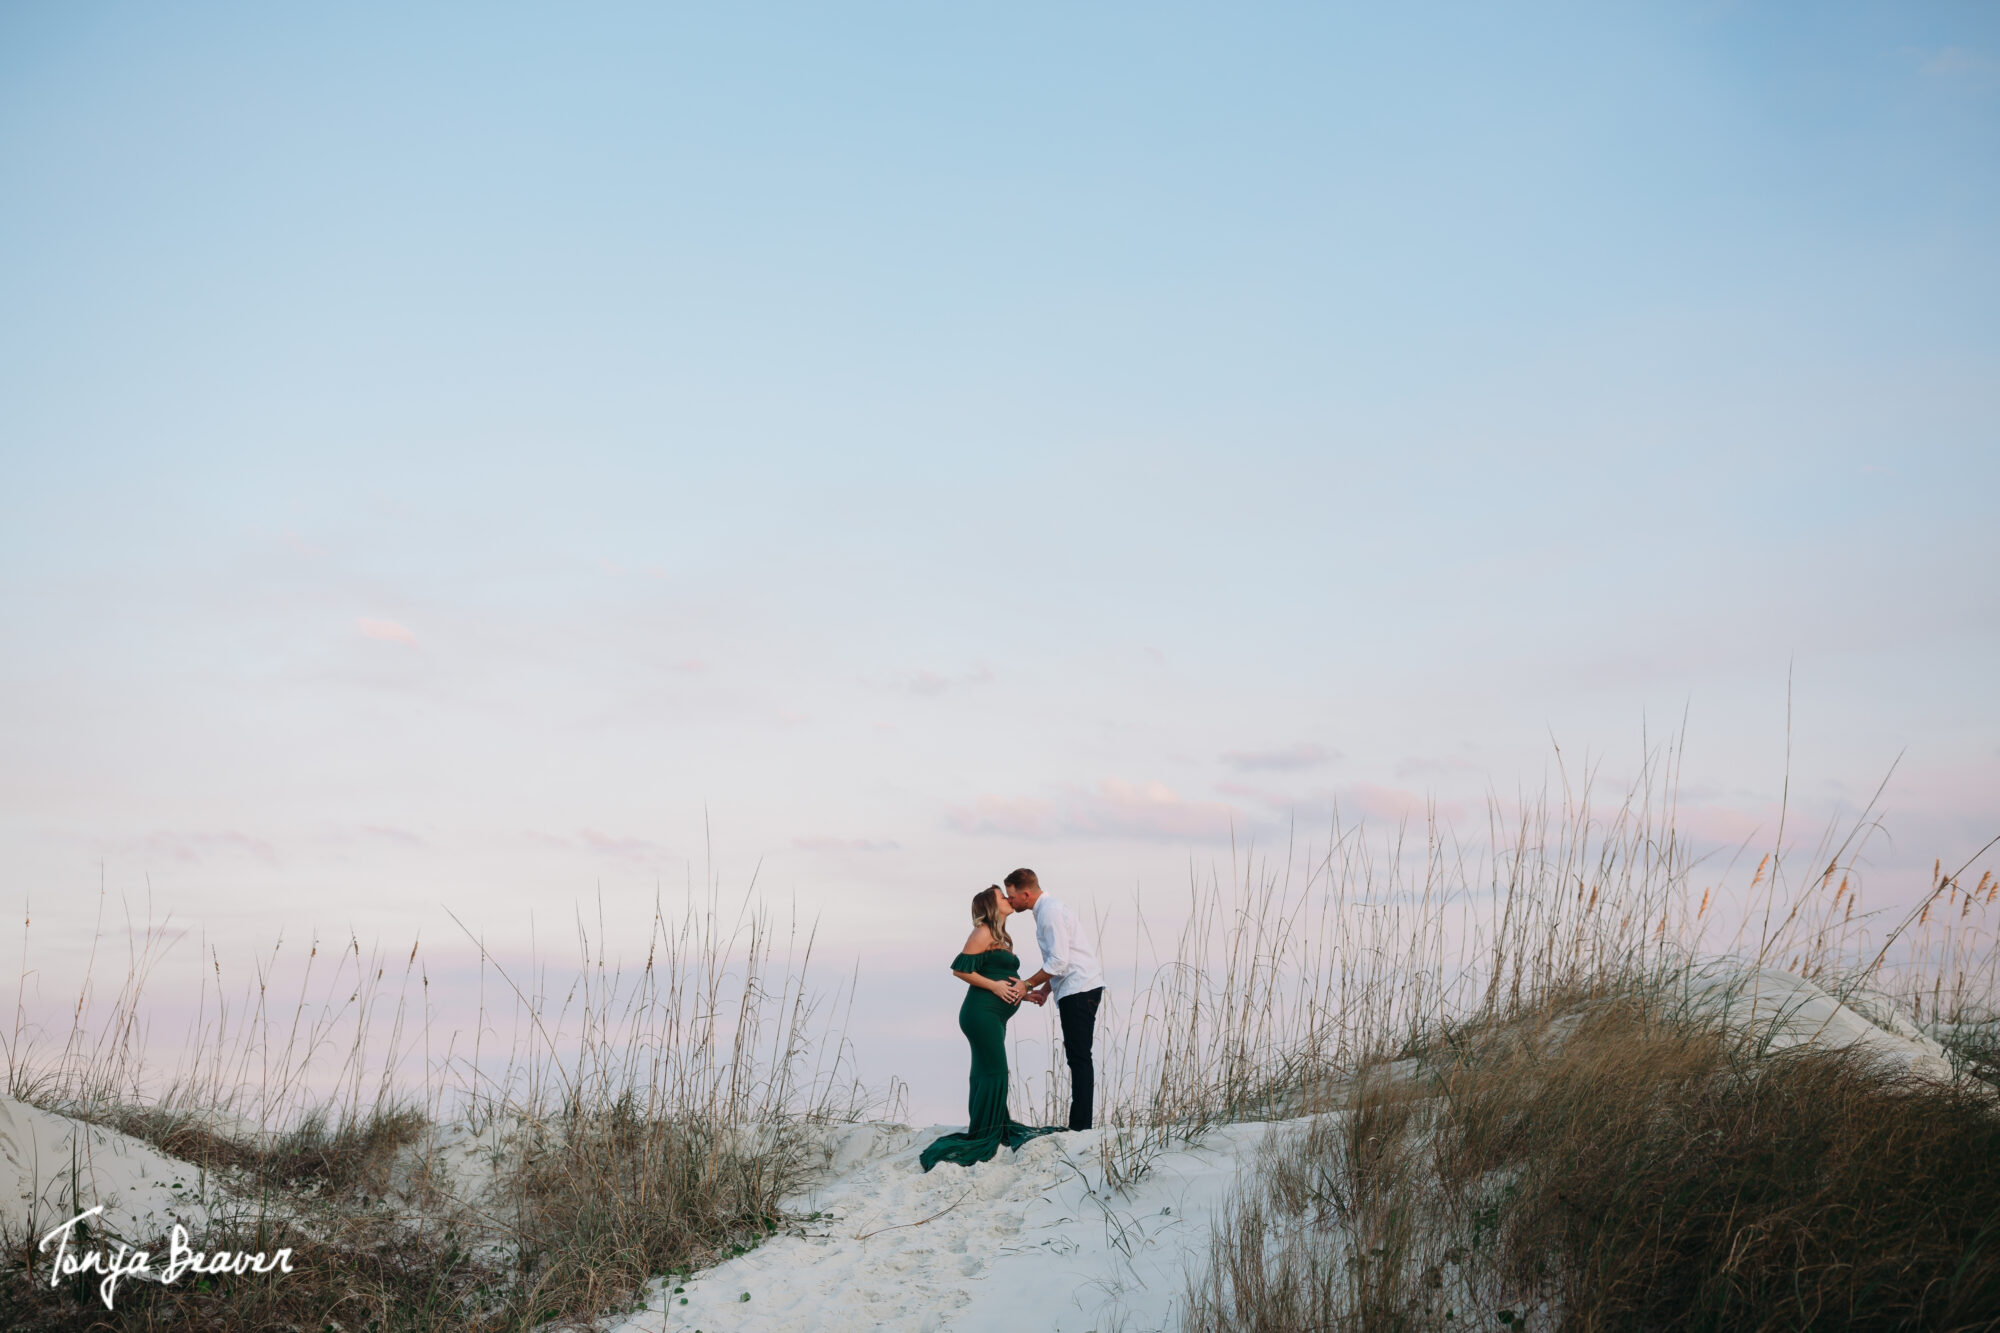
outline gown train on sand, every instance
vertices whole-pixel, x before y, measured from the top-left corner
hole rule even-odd
[[[970,1122],[965,1133],[945,1135],[925,1148],[920,1159],[925,1172],[944,1160],[968,1166],[991,1159],[1003,1144],[1012,1150],[1038,1136],[1060,1131],[1060,1126],[1032,1127],[1011,1120],[1007,1112],[1009,1073],[1005,1047],[1006,1025],[1018,1009],[984,987],[968,985],[958,1021],[970,1044],[972,1057],[968,1109]],[[954,972],[974,972],[993,981],[1019,977],[1018,956],[1002,948],[975,955],[959,954],[950,965]]]

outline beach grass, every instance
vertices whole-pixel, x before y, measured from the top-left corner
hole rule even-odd
[[[1246,988],[1251,1013],[1198,986],[1215,970],[1188,966],[1146,999],[1159,1032],[1227,1024],[1199,1040],[1224,1053],[1211,1084],[1155,1066],[1124,1115],[1194,1135],[1213,1116],[1287,1115],[1295,1127],[1272,1136],[1187,1292],[1185,1331],[1327,1329],[1969,1329],[2000,1327],[2000,1098],[1996,1066],[1995,878],[1937,865],[1922,900],[1882,914],[1859,906],[1871,814],[1823,837],[1794,878],[1779,847],[1761,855],[1728,908],[1725,868],[1703,866],[1674,829],[1670,762],[1601,815],[1585,797],[1516,810],[1510,839],[1472,876],[1433,826],[1418,857],[1325,861],[1347,902],[1323,928],[1273,875],[1238,883],[1219,950],[1302,983]],[[1902,1064],[1875,1051],[1778,1038],[1790,1017],[1761,996],[1774,971],[1850,1004],[1897,1033],[1935,1036],[1950,1063]]]
[[[1483,838],[1463,841],[1435,815],[1393,829],[1335,823],[1318,847],[1234,851],[1228,865],[1099,929],[1131,971],[1114,975],[1099,1046],[1101,1184],[1113,1195],[1145,1178],[1162,1151],[1235,1121],[1280,1121],[1185,1296],[1185,1329],[1973,1328],[2000,1319],[2000,1149],[1992,1081],[2000,1065],[1999,882],[1937,865],[1927,897],[1887,914],[1864,905],[1870,811],[1799,851],[1780,827],[1733,865],[1702,860],[1676,828],[1677,754],[1665,750],[1613,801],[1596,801],[1589,772],[1492,812]],[[195,1027],[164,1076],[146,1066],[145,994],[165,934],[145,930],[110,1003],[79,997],[68,1031],[42,1035],[17,1022],[7,1044],[9,1096],[146,1140],[212,1178],[209,1248],[297,1250],[297,1272],[211,1284],[127,1285],[114,1312],[47,1282],[28,1233],[7,1236],[0,1323],[19,1328],[503,1330],[584,1326],[640,1302],[655,1278],[702,1269],[790,1226],[783,1203],[820,1162],[814,1127],[895,1110],[854,1083],[833,1009],[808,983],[812,941],[753,907],[725,911],[712,891],[677,914],[656,905],[643,966],[617,967],[601,925],[578,921],[575,959],[559,972],[481,955],[483,1006],[469,1037],[433,1031],[422,958],[314,947],[295,996],[275,998],[267,959],[244,995],[203,994]],[[1693,1003],[1694,981],[1717,961],[1785,973],[1943,1045],[1951,1073],[1918,1076],[1852,1051],[1772,1046],[1769,1023]],[[1054,1058],[1037,1091],[1055,1123],[1068,1094]]]
[[[1361,1072],[1348,1114],[1320,1117],[1268,1143],[1257,1173],[1219,1233],[1183,1326],[1189,1330],[1406,1329],[1508,1326],[1573,1329],[1974,1329],[2000,1320],[2000,1118],[1991,1086],[1915,1078],[1853,1050],[1758,1051],[1752,1039],[1634,994],[1455,1033],[1406,1070],[1386,1063]]]
[[[32,1227],[4,1238],[8,1270],[0,1280],[0,1327],[59,1329],[507,1330],[579,1326],[633,1305],[654,1277],[697,1269],[757,1243],[784,1220],[779,1202],[812,1163],[811,1127],[870,1110],[868,1095],[844,1077],[843,1042],[807,985],[811,943],[780,957],[771,919],[748,906],[733,923],[714,904],[673,917],[656,907],[644,966],[619,970],[596,937],[579,930],[579,958],[552,999],[541,968],[515,979],[494,961],[496,989],[515,1001],[515,1039],[498,1060],[460,1053],[454,1045],[410,1074],[401,1058],[415,1044],[405,1003],[385,992],[391,969],[352,945],[314,999],[273,1011],[254,1000],[236,1010],[270,1018],[241,1024],[210,999],[173,1073],[154,1084],[142,1056],[144,985],[128,975],[105,1015],[39,1047],[20,1023],[10,1044],[9,1094],[26,1103],[136,1137],[199,1169],[208,1213],[196,1242],[206,1250],[294,1251],[294,1271],[163,1285],[128,1281],[107,1311],[81,1278],[52,1287]],[[477,1146],[454,1157],[437,1136],[446,1123]],[[143,978],[157,958],[142,948],[131,968]]]

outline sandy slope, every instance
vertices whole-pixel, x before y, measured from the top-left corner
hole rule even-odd
[[[972,1169],[946,1164],[925,1175],[916,1164],[921,1146],[955,1126],[853,1125],[827,1131],[825,1169],[813,1187],[788,1202],[795,1214],[812,1219],[684,1283],[683,1293],[657,1283],[643,1312],[608,1324],[627,1333],[787,1329],[1138,1330],[1172,1328],[1191,1268],[1205,1257],[1211,1225],[1261,1142],[1297,1122],[1231,1125],[1152,1157],[1149,1171],[1125,1194],[1106,1188],[1100,1156],[1110,1130],[1048,1136]],[[112,1234],[132,1241],[153,1241],[177,1220],[195,1227],[206,1217],[200,1170],[132,1138],[0,1097],[0,1230],[14,1237],[40,1232],[99,1202]],[[1693,976],[1685,993],[1690,1008],[1756,1031],[1775,1049],[1795,1045],[1856,1046],[1921,1077],[1950,1078],[1943,1050],[1877,995],[1856,994],[1843,1003],[1811,983],[1778,971],[1722,962]],[[514,1125],[440,1125],[420,1151],[424,1182],[476,1210],[518,1148]],[[405,1162],[397,1173],[414,1191],[416,1168]]]
[[[1944,1048],[1901,1013],[1887,997],[1873,991],[1856,990],[1843,1002],[1813,983],[1785,972],[1726,960],[1701,969],[1689,981],[1686,994],[1691,1008],[1698,1013],[1712,1015],[1757,1034],[1773,1051],[1808,1044],[1829,1048],[1859,1048],[1902,1072],[1947,1082],[1953,1072]]]
[[[667,1286],[653,1292],[646,1311],[612,1326],[621,1333],[758,1330],[1093,1330],[1171,1329],[1192,1268],[1205,1257],[1211,1224],[1259,1143],[1302,1122],[1234,1125],[1154,1158],[1151,1173],[1124,1197],[1104,1188],[1097,1160],[1105,1131],[1047,1137],[970,1170],[944,1164],[926,1176],[915,1160],[924,1143],[953,1127],[854,1126],[829,1143],[829,1170],[820,1187],[792,1202],[819,1220],[687,1281],[678,1296]],[[1808,1043],[1830,1048],[1858,1046],[1902,1070],[1943,1080],[1952,1074],[1941,1048],[1877,995],[1857,993],[1846,1005],[1809,981],[1782,972],[1723,961],[1691,977],[1685,996],[1689,1009],[1758,1033],[1772,1050]]]
[[[924,1143],[953,1127],[862,1125],[836,1132],[827,1180],[792,1203],[818,1220],[689,1280],[678,1297],[668,1287],[655,1291],[646,1311],[614,1326],[625,1333],[667,1330],[1036,1330],[1147,1329],[1169,1327],[1190,1261],[1206,1253],[1211,1219],[1269,1126],[1250,1123],[1217,1130],[1193,1148],[1180,1147],[1153,1158],[1150,1172],[1123,1196],[1104,1189],[1098,1155],[1106,1130],[1046,1137],[970,1169],[946,1163],[925,1175],[915,1160]]]
[[[0,1235],[13,1239],[26,1235],[38,1239],[50,1229],[98,1203],[106,1206],[100,1220],[111,1235],[134,1243],[151,1242],[180,1221],[192,1229],[209,1216],[200,1195],[205,1179],[198,1167],[164,1154],[140,1140],[39,1109],[13,1099],[0,1097]]]

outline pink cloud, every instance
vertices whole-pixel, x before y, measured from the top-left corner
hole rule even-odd
[[[360,617],[357,621],[357,628],[363,637],[375,640],[399,642],[415,646],[418,640],[413,631],[398,622]]]
[[[1224,803],[1187,800],[1160,782],[1134,783],[1106,778],[1095,792],[1072,788],[1051,799],[981,796],[973,805],[949,811],[948,822],[961,832],[1036,838],[1058,837],[1163,841],[1224,841],[1247,822],[1241,812]]]
[[[1423,792],[1366,782],[1349,784],[1336,789],[1318,788],[1295,794],[1234,782],[1218,783],[1217,791],[1266,808],[1276,818],[1293,817],[1303,825],[1338,814],[1342,825],[1424,823],[1433,807],[1442,823],[1468,827],[1477,808],[1455,800],[1439,800]]]
[[[1674,809],[1675,832],[1704,849],[1725,848],[1742,844],[1775,827],[1778,815],[1775,804],[1760,803],[1751,807],[1684,801]],[[1798,827],[1803,828],[1806,822],[1801,818]]]
[[[1373,823],[1420,823],[1427,819],[1431,804],[1430,798],[1420,792],[1363,782],[1344,787],[1337,795],[1337,805],[1344,822],[1353,822],[1356,818]],[[1437,806],[1439,817],[1449,822],[1459,819],[1464,812],[1460,804],[1439,802]]]

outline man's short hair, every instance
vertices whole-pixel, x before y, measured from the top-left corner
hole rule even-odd
[[[1039,889],[1038,878],[1033,870],[1025,868],[1019,868],[1008,874],[1003,882],[1009,890],[1032,889]]]

